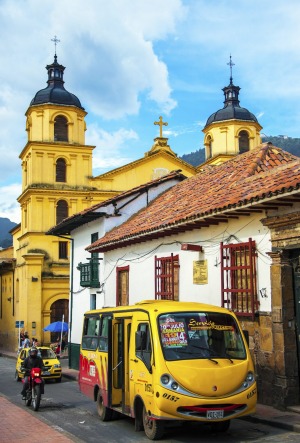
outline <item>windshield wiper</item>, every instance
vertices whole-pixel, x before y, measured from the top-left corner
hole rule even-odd
[[[225,358],[227,359],[233,364],[234,362],[231,357],[227,352],[224,352],[224,354],[220,355],[213,349],[209,349],[211,353],[212,352],[213,353],[215,357],[221,358]]]
[[[230,355],[225,352],[225,356],[233,365],[234,361],[232,359]]]
[[[209,353],[209,354],[211,353],[211,349],[207,347],[200,346],[198,345],[190,344],[190,346],[191,346],[202,351],[205,351]],[[216,364],[218,364],[218,361],[214,360],[210,355],[200,355],[203,357],[215,363]],[[182,351],[193,355],[194,355],[194,353],[190,351]]]

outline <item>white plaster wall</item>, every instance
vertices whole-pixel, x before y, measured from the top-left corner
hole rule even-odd
[[[116,294],[116,266],[129,266],[129,303],[132,304],[141,300],[154,298],[154,256],[162,257],[172,254],[179,254],[180,271],[179,276],[179,294],[180,300],[199,301],[219,305],[221,304],[220,243],[237,243],[246,241],[250,238],[255,240],[258,253],[257,262],[258,289],[265,289],[266,297],[262,298],[259,293],[260,311],[271,311],[270,270],[271,260],[266,253],[270,251],[271,246],[269,229],[261,224],[262,213],[250,217],[242,217],[238,219],[234,219],[228,223],[192,231],[175,236],[143,243],[113,251],[105,252],[104,273],[104,306],[115,306]],[[193,284],[193,263],[197,260],[207,260],[208,266],[208,284],[202,285]],[[203,252],[181,251],[181,243],[197,243],[203,247]]]
[[[96,293],[97,289],[95,288],[83,288],[80,284],[80,273],[77,267],[79,263],[87,263],[87,258],[90,258],[90,253],[85,250],[86,246],[91,243],[91,234],[98,232],[99,237],[103,236],[104,228],[103,218],[99,219],[84,225],[78,228],[72,232],[73,243],[74,247],[74,263],[70,265],[73,266],[73,287],[72,302],[70,299],[70,310],[72,308],[72,318],[71,341],[78,344],[81,342],[83,318],[84,312],[90,310],[90,293]],[[100,275],[103,271],[102,266],[102,261],[100,261]],[[103,256],[99,253],[99,257]]]

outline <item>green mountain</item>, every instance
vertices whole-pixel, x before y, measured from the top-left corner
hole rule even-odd
[[[9,231],[14,228],[17,224],[16,223],[11,221],[7,218],[1,218],[0,216],[0,248],[6,248],[10,246],[12,246],[12,237]]]
[[[262,135],[262,142],[270,142],[274,145],[292,154],[300,157],[300,138],[293,138],[280,135],[275,137],[276,136],[268,136]],[[197,166],[201,164],[205,161],[205,150],[204,148],[179,157],[183,160],[193,165],[193,166]]]

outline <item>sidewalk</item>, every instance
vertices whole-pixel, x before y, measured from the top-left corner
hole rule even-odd
[[[6,412],[2,417],[2,423],[0,424],[1,438],[1,443],[12,442],[17,442],[21,437],[16,433],[23,432],[22,443],[34,443],[41,440],[34,440],[31,434],[29,435],[29,429],[34,429],[26,418],[29,414],[28,420],[37,420],[39,425],[44,428],[34,434],[41,435],[40,432],[43,432],[43,436],[47,435],[47,431],[51,431],[52,440],[48,440],[43,437],[45,443],[52,441],[54,436],[53,431],[59,436],[54,438],[56,442],[67,442],[74,441],[61,434],[52,427],[42,422],[34,417],[28,412],[22,408],[19,408],[11,403],[5,398],[0,396],[0,410]],[[292,407],[285,411],[281,411],[269,406],[257,404],[256,413],[242,419],[255,423],[259,422],[283,429],[300,433],[300,405]],[[63,376],[74,380],[78,380],[78,371],[68,367],[68,358],[61,358]],[[0,350],[0,357],[16,358],[16,353]],[[4,430],[9,430],[14,433],[6,437]],[[24,427],[22,424],[22,418],[20,423],[20,411],[22,411],[21,416],[24,416]],[[18,429],[14,426],[18,421]],[[4,429],[1,428],[5,421]],[[3,402],[6,402],[3,408]]]
[[[53,443],[54,440],[57,443],[70,443],[76,441],[75,437],[70,435],[62,430],[60,432],[54,425],[48,424],[39,417],[38,413],[32,413],[24,407],[20,395],[20,407],[17,406],[9,401],[4,395],[0,394],[0,406],[1,416],[0,427],[1,443],[10,443],[14,442],[31,443],[41,443],[41,435],[42,437],[43,443]],[[63,375],[68,378],[76,380],[77,379],[78,371],[68,368],[68,358],[63,358],[61,361],[63,369]],[[0,350],[0,357],[6,357],[16,359],[18,353],[12,352]]]
[[[1,421],[0,425],[1,439],[1,443],[15,443],[19,442],[26,443],[39,443],[43,440],[43,443],[67,443],[74,442],[74,439],[68,438],[67,433],[59,432],[55,427],[44,422],[38,417],[38,414],[34,416],[23,407],[19,407],[10,402],[8,399],[0,394],[0,399]]]

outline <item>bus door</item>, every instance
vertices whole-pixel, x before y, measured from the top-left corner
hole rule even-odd
[[[112,407],[121,407],[123,413],[130,413],[129,392],[129,349],[131,325],[131,318],[118,318],[114,317],[112,324],[112,396],[111,394]]]
[[[152,345],[151,329],[148,317],[146,315],[143,321],[141,314],[135,325],[135,332],[134,336],[135,342],[130,355],[131,370],[130,372],[131,382],[134,386],[134,395],[140,395],[143,399],[148,398],[149,401],[153,395],[152,372],[152,367],[154,360]]]

